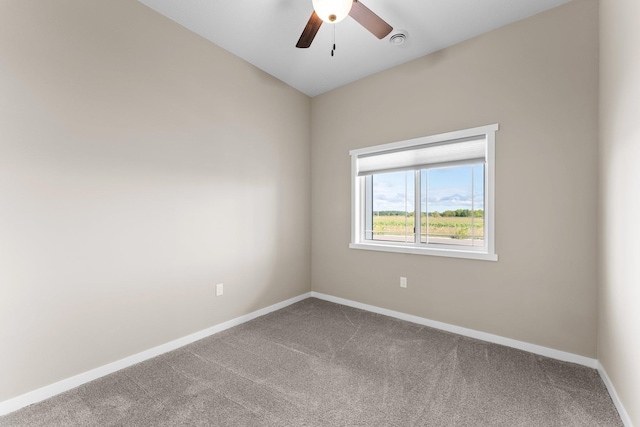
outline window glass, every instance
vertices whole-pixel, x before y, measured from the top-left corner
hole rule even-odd
[[[427,228],[426,243],[465,246],[484,246],[484,164],[475,164],[422,170],[421,174],[426,182],[426,196]]]
[[[415,171],[402,171],[389,173],[373,174],[371,180],[371,195],[372,207],[371,212],[373,229],[371,235],[373,240],[403,242],[415,242],[414,232],[415,220]]]

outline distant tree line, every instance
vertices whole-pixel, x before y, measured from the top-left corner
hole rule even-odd
[[[470,217],[472,216],[476,218],[484,218],[484,210],[476,210],[472,211],[468,209],[458,209],[454,211],[452,210],[447,210],[441,213],[437,211],[429,212],[429,217]]]
[[[412,217],[414,216],[414,212],[399,211],[375,211],[372,213],[376,216],[407,216]]]
[[[439,217],[471,217],[473,212],[469,209],[458,209],[456,210],[447,210],[441,213],[437,211],[429,212],[427,216],[436,218]],[[403,216],[413,217],[415,212],[395,211],[389,210],[387,211],[375,211],[372,213],[376,216]],[[484,218],[484,210],[474,210],[472,215],[476,218]],[[422,213],[422,216],[425,216],[425,213]]]

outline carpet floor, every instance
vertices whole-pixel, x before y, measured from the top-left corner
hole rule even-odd
[[[0,426],[275,426],[283,427],[324,426],[376,426],[393,427],[422,426],[623,426],[598,372],[592,369],[449,333],[313,298],[309,298],[286,308],[102,378],[0,418]]]

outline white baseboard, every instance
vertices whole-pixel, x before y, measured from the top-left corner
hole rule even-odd
[[[317,298],[336,303],[380,314],[450,332],[469,337],[518,349],[563,361],[574,363],[596,369],[597,367],[597,360],[583,356],[537,345],[479,331],[449,324],[374,306],[342,298],[316,292],[311,292],[311,296]]]
[[[0,402],[0,416],[10,413],[27,406],[41,401],[99,378],[173,350],[233,327],[280,309],[310,297],[311,293],[309,292],[236,318],[230,320],[200,331],[130,356],[108,364],[54,383],[5,401]]]
[[[598,361],[597,365],[597,369],[603,381],[622,420],[625,427],[634,427],[629,416],[621,402],[617,393],[604,368],[602,364]]]

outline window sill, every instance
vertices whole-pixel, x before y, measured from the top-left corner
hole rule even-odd
[[[459,249],[445,249],[427,248],[410,246],[392,245],[381,243],[350,243],[348,248],[355,249],[401,253],[434,256],[469,259],[491,261],[498,261],[498,257],[497,254]]]

